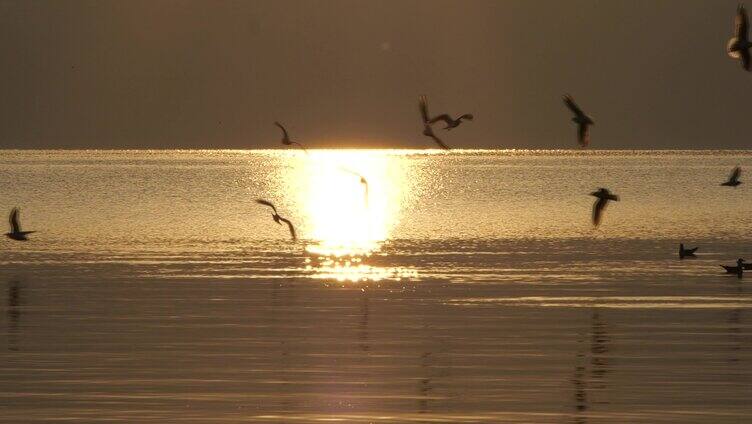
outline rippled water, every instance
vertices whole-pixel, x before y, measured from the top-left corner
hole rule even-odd
[[[187,151],[0,151],[0,207],[20,206],[24,229],[39,230],[28,243],[0,242],[0,422],[316,422],[640,422],[745,422],[752,416],[752,293],[745,278],[728,277],[718,265],[751,256],[752,187],[719,187],[736,164],[752,170],[752,152],[526,151],[382,151]],[[595,231],[590,224],[592,198],[587,193],[606,186],[622,198],[608,207],[602,226]],[[292,243],[285,227],[274,224],[269,210],[253,202],[257,197],[270,200],[297,225],[300,242]],[[697,259],[677,260],[678,242],[701,246]]]

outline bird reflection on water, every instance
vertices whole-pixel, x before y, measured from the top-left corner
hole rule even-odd
[[[591,326],[589,336],[590,341],[589,352],[589,358],[584,348],[580,348],[576,358],[574,375],[571,380],[574,387],[574,403],[575,413],[572,421],[577,424],[583,424],[587,422],[587,412],[595,405],[608,404],[609,402],[597,399],[593,400],[593,395],[604,393],[608,387],[606,377],[610,369],[608,355],[610,351],[610,345],[611,337],[608,333],[607,325],[603,319],[601,310],[594,309],[590,315]],[[578,340],[578,344],[583,344],[586,338],[582,337]]]
[[[8,320],[8,350],[14,351],[18,351],[19,337],[19,326],[21,314],[20,308],[21,304],[21,285],[19,281],[13,280],[8,283],[8,299],[7,304],[8,308],[7,312]]]

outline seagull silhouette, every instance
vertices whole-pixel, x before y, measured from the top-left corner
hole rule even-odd
[[[600,188],[596,191],[589,194],[598,198],[598,199],[593,206],[593,213],[592,218],[594,226],[597,227],[599,226],[602,219],[603,212],[607,205],[609,201],[619,201],[619,197],[616,195],[611,193],[608,189],[604,188]]]
[[[22,231],[20,225],[19,218],[20,208],[14,207],[10,213],[9,218],[9,222],[12,230],[8,233],[6,233],[6,236],[14,240],[20,241],[24,241],[28,240],[27,235],[37,232],[35,231]]]
[[[279,215],[275,206],[271,202],[261,199],[257,199],[256,202],[263,205],[271,207],[273,211],[272,217],[277,224],[281,225],[282,222],[286,223],[289,229],[293,241],[297,241],[296,233],[293,224],[289,220],[284,218]]]
[[[433,141],[443,149],[450,150],[450,149],[441,139],[437,137],[433,131],[429,117],[427,103],[427,99],[425,95],[419,97],[419,108],[421,113],[422,121],[424,126],[423,135],[433,139]]]
[[[467,120],[472,121],[474,118],[472,114],[464,114],[455,119],[448,114],[443,114],[430,118],[428,113],[427,102],[427,98],[424,94],[420,99],[421,105],[421,113],[423,117],[424,123],[433,124],[439,121],[444,121],[446,126],[443,128],[446,130],[450,130],[457,127],[461,124],[463,120]]]
[[[742,182],[738,180],[741,174],[741,169],[738,165],[732,172],[727,181],[721,184],[721,186],[728,186],[735,187],[741,184]]]
[[[440,121],[444,121],[446,125],[443,129],[446,130],[450,130],[459,126],[463,120],[473,121],[473,114],[464,114],[455,119],[450,116],[451,115],[446,114],[442,114],[435,117],[428,122],[432,124]]]
[[[680,259],[684,259],[686,257],[695,257],[694,253],[697,251],[698,247],[685,249],[683,243],[680,243],[679,255]]]
[[[580,108],[575,102],[572,96],[567,94],[562,97],[565,104],[575,115],[572,119],[578,126],[578,142],[581,147],[586,147],[590,144],[589,126],[594,125],[594,121],[587,115]]]
[[[368,207],[369,189],[368,182],[365,177],[358,173],[348,168],[341,166],[337,167],[343,171],[347,173],[351,174],[359,178],[361,185],[362,183],[364,187],[365,203]]]
[[[750,71],[750,54],[749,50],[752,45],[748,38],[748,17],[744,5],[740,4],[737,9],[737,13],[735,19],[735,29],[734,36],[728,41],[727,48],[727,52],[730,57],[734,59],[739,59],[743,68],[748,71]]]
[[[283,125],[278,122],[275,121],[274,124],[281,129],[283,133],[283,137],[281,140],[282,144],[288,146],[295,145],[299,147],[306,153],[308,153],[307,149],[301,144],[297,142],[290,140],[287,130],[285,129]]]

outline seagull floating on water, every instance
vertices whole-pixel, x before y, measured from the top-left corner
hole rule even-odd
[[[600,189],[590,194],[598,198],[598,199],[593,206],[593,213],[592,218],[594,226],[598,227],[601,221],[603,212],[607,205],[609,201],[619,201],[619,197],[616,195],[611,193],[608,189],[604,188],[598,188]]]
[[[286,223],[289,229],[293,241],[297,241],[296,233],[293,225],[290,220],[284,218],[279,215],[275,206],[271,202],[261,199],[257,199],[256,202],[263,205],[271,207],[273,211],[272,217],[277,224],[281,225],[282,222]]]
[[[741,184],[742,182],[738,180],[741,174],[741,169],[738,165],[732,172],[727,181],[721,184],[721,186],[728,186],[735,187]]]
[[[745,264],[745,260],[740,257],[737,261],[737,265],[733,266],[721,265],[726,271],[727,273],[732,274],[736,274],[740,278],[742,278],[744,270],[750,270],[750,267],[752,264]]]
[[[694,253],[698,248],[699,247],[685,249],[683,243],[680,243],[679,255],[680,259],[684,259],[686,257],[695,257]]]
[[[12,230],[8,233],[6,233],[6,236],[13,240],[22,241],[28,241],[27,235],[37,232],[35,231],[22,231],[20,225],[19,218],[20,208],[14,207],[10,213],[9,218],[9,222]]]
[[[587,147],[590,142],[589,127],[595,123],[592,118],[585,114],[579,106],[575,102],[572,96],[567,94],[562,97],[565,104],[575,115],[571,120],[578,125],[578,142],[581,147]]]
[[[750,71],[750,54],[749,50],[752,45],[748,38],[748,17],[744,5],[740,4],[737,9],[737,13],[735,19],[735,29],[734,36],[729,41],[727,45],[727,52],[730,57],[734,59],[739,59],[742,66],[745,70]]]
[[[301,144],[290,139],[287,131],[284,127],[283,125],[278,122],[275,121],[274,124],[279,127],[282,131],[283,133],[283,137],[281,140],[282,144],[288,146],[295,145],[299,147],[306,153],[308,153],[307,149]]]
[[[437,137],[433,131],[431,124],[427,106],[427,100],[426,96],[420,96],[419,104],[422,120],[424,126],[423,135],[430,138],[443,149],[450,150],[450,149],[441,139]]]

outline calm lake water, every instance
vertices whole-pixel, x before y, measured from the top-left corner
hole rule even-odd
[[[725,274],[718,265],[752,257],[752,179],[736,188],[719,186],[737,164],[752,171],[752,151],[311,151],[262,151],[0,151],[0,208],[20,207],[23,229],[38,230],[26,244],[0,239],[0,422],[163,423],[318,422],[574,423],[747,422],[752,419],[752,274],[740,279]],[[600,229],[590,225],[593,190],[605,186],[622,198],[609,206]],[[286,228],[273,223],[269,209],[254,202],[265,197],[296,224],[300,241],[292,243]],[[678,242],[699,247],[697,259],[678,260]]]

